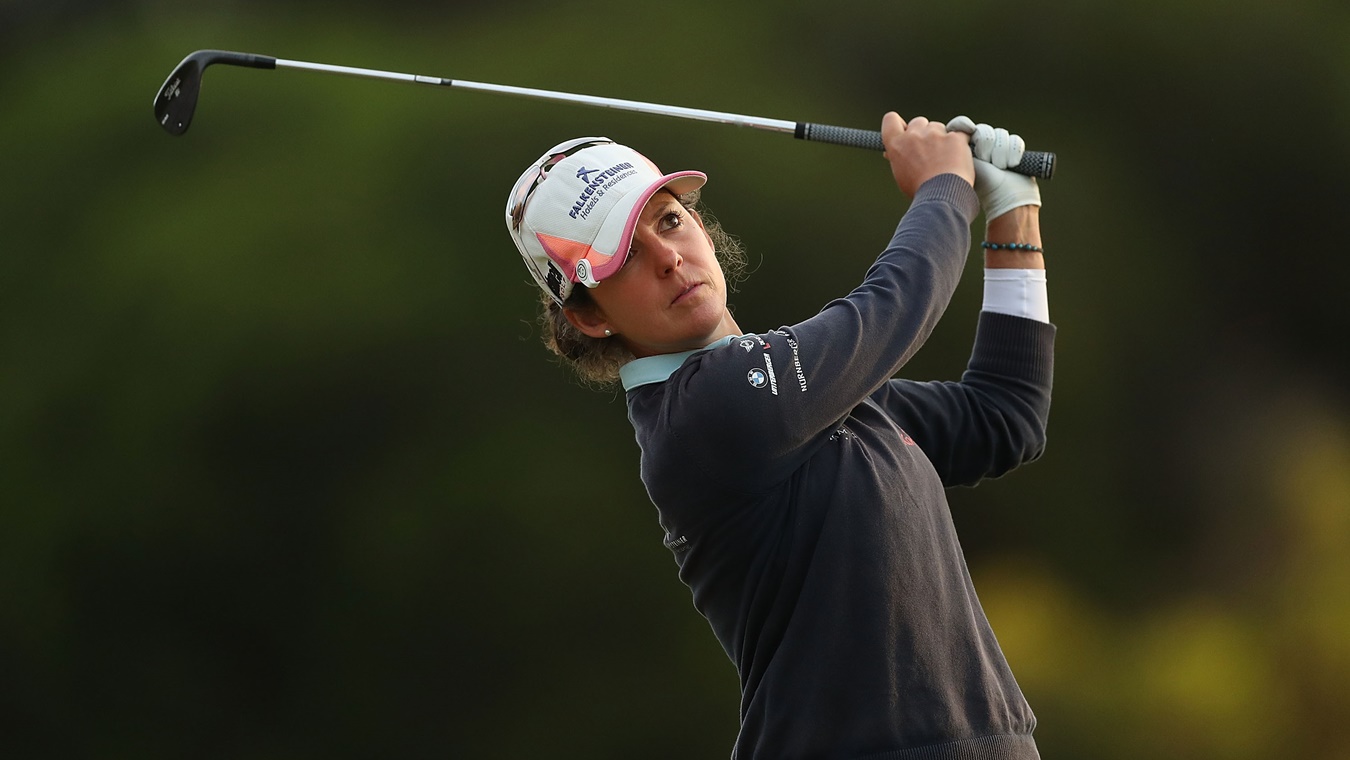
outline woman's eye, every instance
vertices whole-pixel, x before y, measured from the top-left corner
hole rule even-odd
[[[669,229],[677,227],[682,223],[682,215],[677,211],[671,211],[663,217],[662,227],[666,229]]]

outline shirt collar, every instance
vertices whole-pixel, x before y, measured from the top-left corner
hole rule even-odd
[[[620,376],[625,392],[643,385],[664,382],[690,357],[698,353],[723,346],[743,336],[726,336],[703,348],[679,353],[658,355],[636,359],[620,367]]]

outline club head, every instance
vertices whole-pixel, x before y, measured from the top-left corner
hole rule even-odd
[[[155,118],[170,135],[182,135],[190,125],[199,95],[203,71],[211,63],[208,51],[196,51],[188,56],[173,70],[157,93],[153,103]]]
[[[275,68],[275,59],[271,57],[217,50],[198,50],[185,57],[172,72],[156,94],[153,105],[156,121],[171,135],[181,135],[186,132],[191,122],[199,96],[203,74],[207,66],[218,63],[255,68]]]

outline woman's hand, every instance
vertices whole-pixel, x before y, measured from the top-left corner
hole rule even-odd
[[[949,132],[943,124],[932,122],[923,117],[916,117],[907,124],[896,112],[888,112],[883,118],[881,131],[886,157],[890,164],[894,178],[900,190],[912,198],[923,183],[936,176],[948,173],[957,174],[973,187],[975,182],[974,163],[966,134]]]
[[[993,220],[1021,206],[1041,206],[1041,199],[1036,179],[1012,172],[1024,155],[1025,144],[1021,137],[1004,129],[976,123],[968,117],[960,116],[947,123],[947,130],[968,135],[975,160],[975,187],[987,220]]]

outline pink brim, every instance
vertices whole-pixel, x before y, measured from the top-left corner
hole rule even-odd
[[[644,189],[630,208],[620,240],[615,255],[610,257],[603,264],[596,266],[592,260],[592,275],[598,283],[621,269],[626,260],[637,222],[650,199],[658,192],[668,187],[677,195],[697,189],[706,183],[707,178],[704,173],[696,171],[682,171],[663,176]],[[572,278],[574,282],[579,282],[573,273]]]

